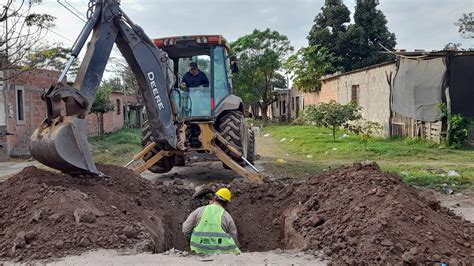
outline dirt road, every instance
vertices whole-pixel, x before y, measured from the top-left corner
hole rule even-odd
[[[48,265],[83,265],[87,264],[98,265],[110,264],[117,265],[153,265],[153,264],[168,265],[237,265],[312,265],[316,266],[321,265],[326,265],[326,263],[317,259],[312,255],[297,251],[284,251],[254,252],[244,253],[239,255],[225,254],[204,256],[173,254],[150,254],[146,253],[136,254],[129,254],[113,250],[99,250],[86,253],[79,256],[71,256],[58,260],[48,262]]]

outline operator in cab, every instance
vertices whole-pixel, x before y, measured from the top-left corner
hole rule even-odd
[[[180,87],[184,89],[185,88],[196,87],[200,86],[209,87],[209,81],[205,73],[199,70],[198,66],[196,62],[191,62],[190,65],[190,70],[183,76],[182,81],[180,85]]]
[[[191,213],[183,224],[183,233],[190,242],[190,249],[195,252],[200,254],[221,253],[233,253],[237,254],[241,253],[238,247],[237,234],[237,228],[230,214],[225,210],[230,202],[232,197],[229,189],[225,188],[221,188],[214,194],[214,198],[209,205],[200,207]]]

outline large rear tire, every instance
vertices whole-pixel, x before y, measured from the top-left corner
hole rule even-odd
[[[170,156],[164,157],[157,162],[151,167],[148,170],[154,173],[164,173],[168,172],[173,168],[175,161],[175,156],[174,155]],[[145,120],[142,126],[141,134],[142,134],[141,144],[143,148],[153,142],[153,138],[148,121],[149,120]],[[160,151],[159,147],[155,147],[149,151],[143,158],[145,162],[147,161]]]
[[[237,110],[233,110],[226,113],[221,117],[218,130],[221,135],[229,142],[238,148],[242,153],[244,157],[247,157],[248,147],[248,131],[245,122],[243,113]],[[225,145],[219,144],[220,146],[225,152],[228,155],[238,163],[243,166],[245,163],[242,159],[234,155],[230,150],[225,147]]]

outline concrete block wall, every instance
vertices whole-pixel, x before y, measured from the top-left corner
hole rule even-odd
[[[318,92],[304,93],[304,104],[305,106],[310,105],[316,105],[323,102],[328,102],[332,100],[338,101],[338,79],[336,78],[326,80],[322,81],[322,84],[321,91]]]
[[[396,63],[387,63],[334,76],[322,80],[321,92],[307,93],[304,94],[304,106],[313,105],[334,100],[339,103],[346,104],[352,100],[352,95],[353,85],[356,89],[357,99],[358,104],[362,107],[362,117],[371,121],[377,122],[383,126],[382,136],[389,136],[390,102],[390,86],[387,80],[387,75],[392,78],[396,72]]]
[[[357,93],[357,102],[362,108],[362,117],[370,121],[377,122],[383,126],[383,136],[390,136],[389,128],[390,108],[390,86],[387,80],[387,74],[390,78],[390,73],[393,73],[392,77],[396,71],[396,65],[394,63],[356,72],[346,75],[340,76],[338,80],[338,102],[342,104],[346,104],[350,102],[352,98],[352,94],[353,86],[355,86]]]

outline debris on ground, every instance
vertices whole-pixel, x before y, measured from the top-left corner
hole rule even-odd
[[[461,176],[457,171],[453,170],[448,170],[447,172],[447,176],[450,177],[459,177]]]
[[[236,222],[242,251],[266,251],[278,249],[295,249],[315,251],[336,264],[415,264],[452,263],[465,264],[474,261],[474,226],[443,207],[429,191],[420,191],[405,185],[398,175],[383,173],[374,162],[335,169],[307,179],[279,179],[256,184],[238,178],[229,184],[212,184],[216,187],[226,185],[234,192],[234,198],[229,210]],[[111,178],[104,179],[80,179],[31,167],[25,168],[22,172],[0,184],[0,254],[1,258],[20,261],[59,257],[99,248],[113,249],[130,248],[140,251],[166,252],[186,256],[189,250],[181,230],[181,224],[192,210],[207,203],[207,198],[192,197],[196,191],[185,187],[182,183],[154,184],[121,167],[99,165],[99,169]]]

